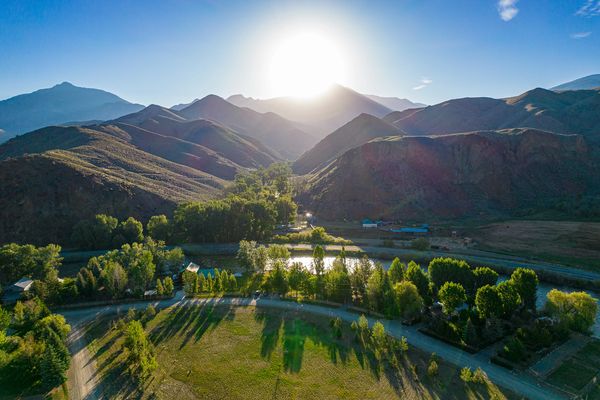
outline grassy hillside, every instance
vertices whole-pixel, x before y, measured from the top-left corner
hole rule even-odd
[[[344,325],[342,337],[335,339],[327,319],[261,308],[231,308],[206,305],[191,308],[175,307],[160,312],[145,328],[156,348],[159,368],[139,393],[130,383],[123,368],[124,354],[120,351],[123,340],[118,330],[109,330],[107,321],[96,324],[87,334],[92,343],[89,347],[94,354],[101,376],[102,393],[111,398],[126,398],[130,397],[166,399],[291,399],[440,399],[502,399],[513,396],[488,381],[484,384],[466,384],[460,380],[458,370],[444,362],[440,362],[439,377],[428,377],[426,371],[430,355],[411,348],[396,368],[386,365],[356,343],[348,325]]]
[[[13,241],[24,241],[41,244],[51,242],[62,242],[70,236],[72,227],[78,221],[100,213],[106,213],[121,217],[133,216],[144,219],[152,215],[171,211],[180,202],[215,197],[226,184],[223,180],[198,170],[172,162],[141,150],[123,140],[92,129],[80,128],[48,128],[13,140],[0,147],[0,178],[3,183],[0,188],[0,242]]]

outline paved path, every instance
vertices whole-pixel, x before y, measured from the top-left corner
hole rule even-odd
[[[574,333],[569,340],[557,347],[531,367],[531,370],[536,374],[545,377],[553,371],[566,359],[574,355],[586,345],[590,341],[589,337],[580,334]]]
[[[494,383],[532,400],[541,400],[560,399],[564,397],[549,389],[541,386],[531,377],[527,375],[512,373],[506,369],[489,362],[489,357],[485,354],[471,354],[420,333],[415,326],[410,327],[404,326],[397,321],[382,321],[388,333],[395,338],[406,337],[410,345],[428,352],[434,352],[442,358],[459,367],[482,368]],[[269,307],[309,313],[326,316],[331,318],[338,317],[345,321],[350,322],[357,319],[357,314],[340,309],[335,309],[309,304],[299,304],[291,302],[272,299],[224,298],[200,299],[185,299],[180,291],[175,298],[161,301],[142,301],[134,303],[58,311],[75,327],[72,331],[77,332],[86,324],[103,315],[118,313],[125,313],[129,308],[142,309],[151,303],[156,307],[164,308],[174,305],[181,305],[185,306],[209,303],[217,305]],[[95,368],[93,360],[88,352],[77,352],[73,359],[71,368],[79,371],[74,381],[69,380],[69,392],[73,399],[77,400],[101,398],[96,395],[100,391],[94,378]],[[83,341],[71,348],[76,349],[82,346]],[[369,318],[370,325],[374,323],[375,319]]]

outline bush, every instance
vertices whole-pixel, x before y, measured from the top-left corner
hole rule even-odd
[[[514,337],[507,342],[501,351],[501,355],[510,361],[517,363],[526,359],[527,357],[527,352],[525,347],[521,341],[516,337]]]
[[[424,251],[428,250],[430,248],[430,244],[428,240],[425,238],[416,238],[418,239],[414,239],[411,243],[411,248],[416,249],[414,250]]]
[[[470,383],[473,378],[473,374],[470,368],[469,367],[465,367],[461,369],[460,376],[461,380],[462,380],[466,383]]]
[[[434,360],[430,360],[427,370],[427,373],[429,377],[437,376],[439,372],[438,369],[438,363]]]

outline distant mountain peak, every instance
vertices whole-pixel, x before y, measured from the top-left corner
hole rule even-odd
[[[552,87],[551,90],[557,91],[570,90],[589,90],[593,89],[600,88],[600,74],[593,74],[580,78]]]

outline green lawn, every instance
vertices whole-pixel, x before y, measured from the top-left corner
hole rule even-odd
[[[145,328],[156,347],[159,368],[141,391],[135,388],[127,378],[122,362],[125,356],[121,351],[122,339],[118,329],[109,329],[109,321],[98,322],[88,333],[89,341],[96,339],[89,348],[94,354],[103,381],[101,385],[107,397],[112,398],[205,399],[437,399],[467,399],[506,398],[508,394],[489,382],[485,384],[464,384],[459,377],[459,371],[454,367],[442,362],[437,377],[431,378],[425,373],[430,355],[411,348],[397,368],[379,361],[372,352],[365,350],[354,341],[352,331],[345,324],[342,339],[335,339],[326,319],[276,310],[250,307],[242,308],[214,307],[206,305],[191,308],[177,307],[161,311]]]
[[[547,381],[557,386],[564,388],[568,390],[577,392],[584,388],[596,375],[600,373],[600,340],[593,339],[572,357],[568,359],[559,367],[548,376]]]

